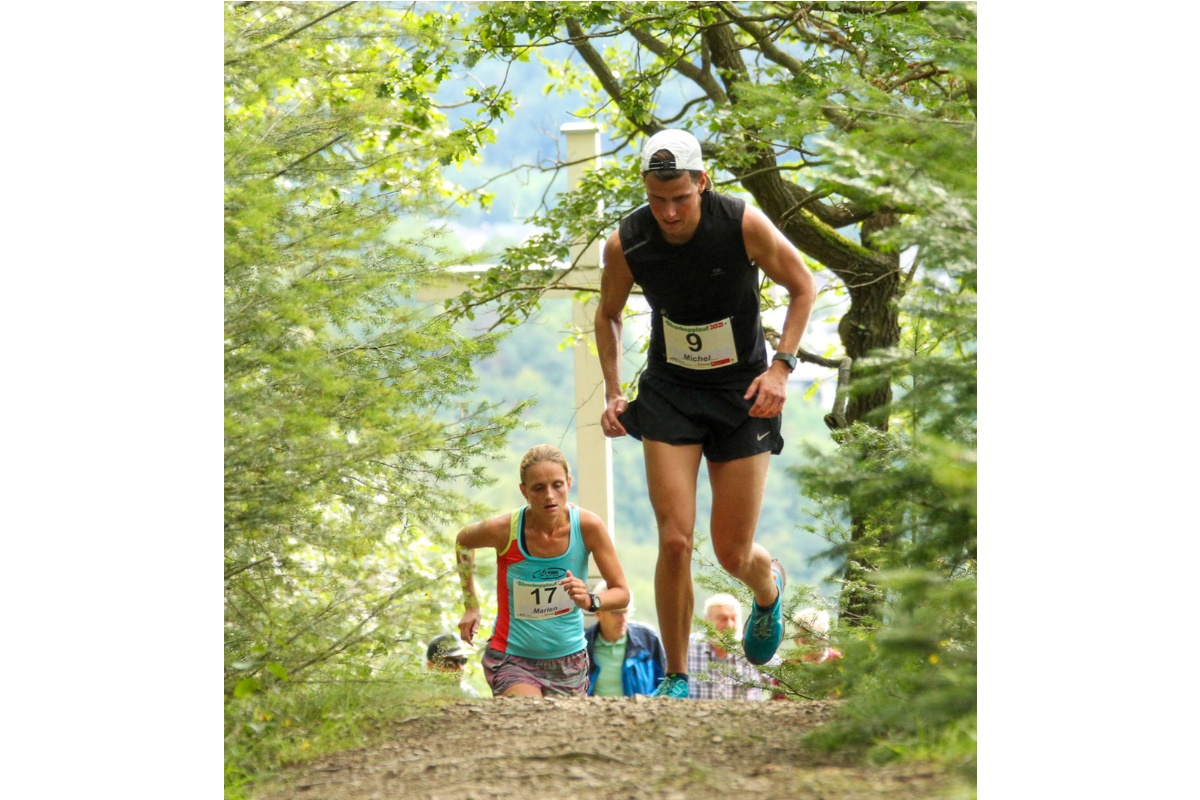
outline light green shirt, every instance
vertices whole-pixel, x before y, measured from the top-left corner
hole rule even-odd
[[[616,643],[608,642],[600,631],[597,631],[594,648],[595,659],[599,669],[599,673],[593,693],[594,696],[611,697],[620,697],[624,695],[621,679],[628,637],[627,633]]]

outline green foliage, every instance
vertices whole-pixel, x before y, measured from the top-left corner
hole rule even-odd
[[[838,141],[822,141],[817,150],[843,189],[863,204],[912,209],[902,223],[879,234],[878,246],[914,254],[900,307],[907,325],[900,343],[863,360],[896,380],[899,395],[886,411],[890,416],[887,432],[861,423],[839,432],[840,448],[829,454],[812,453],[808,465],[795,472],[801,486],[825,508],[823,531],[836,553],[853,565],[847,576],[878,601],[883,617],[865,620],[862,629],[835,639],[847,656],[838,666],[845,705],[841,720],[813,740],[830,747],[852,744],[869,748],[873,758],[937,757],[960,765],[966,777],[974,779],[977,662],[976,279],[975,127],[953,91],[941,95],[916,98],[913,104],[937,108],[933,116],[900,108]],[[927,18],[940,26],[930,46],[941,49],[966,81],[974,76],[974,44],[959,12],[949,4]],[[846,507],[868,509],[858,538],[852,537]]]
[[[463,701],[457,677],[425,672],[422,663],[415,657],[386,661],[371,680],[364,680],[352,673],[331,672],[320,680],[290,686],[278,683],[264,690],[226,700],[225,780],[227,800],[250,798],[253,785],[286,765],[300,763],[331,751],[370,744],[386,731],[387,722],[406,716],[426,712],[442,703]]]
[[[428,212],[448,195],[437,164],[469,160],[488,140],[487,121],[506,107],[498,94],[483,96],[480,117],[446,136],[444,119],[428,99],[449,72],[446,45],[455,17],[432,12],[422,15],[386,4],[227,4],[226,9],[225,112],[225,688],[230,791],[254,772],[254,761],[286,718],[310,731],[323,730],[333,703],[304,706],[346,690],[345,715],[370,692],[355,693],[347,682],[378,680],[393,656],[452,626],[457,595],[449,530],[476,509],[453,488],[459,480],[474,487],[483,482],[482,465],[502,447],[524,405],[462,400],[476,386],[471,365],[495,351],[494,337],[464,338],[409,299],[419,282],[445,265],[436,246],[422,237],[384,236],[397,216]]]
[[[629,161],[586,172],[575,191],[556,196],[557,203],[552,210],[531,216],[526,222],[539,230],[520,244],[505,248],[499,264],[466,289],[447,309],[449,318],[473,320],[481,308],[496,319],[495,327],[523,324],[539,309],[543,292],[552,285],[577,286],[581,284],[573,275],[577,266],[569,257],[572,245],[586,246],[600,239],[628,213],[644,201],[644,188],[629,182],[626,177],[635,167]]]
[[[936,758],[957,764],[966,778],[974,780],[977,673],[976,584],[973,577],[945,577],[931,571],[909,570],[884,573],[877,580],[892,597],[887,622],[875,632],[858,631],[834,641],[846,656],[837,662],[843,706],[839,721],[812,734],[810,743],[833,750],[852,746],[866,748],[876,761],[907,757]]]

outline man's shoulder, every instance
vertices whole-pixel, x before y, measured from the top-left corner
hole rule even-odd
[[[655,223],[648,204],[645,204],[632,211],[621,220],[618,231],[618,237],[623,247],[627,248],[636,241],[647,237],[651,228]]]
[[[704,202],[703,209],[704,213],[712,214],[717,217],[738,221],[742,219],[746,206],[746,202],[740,198],[710,190],[704,193],[702,198]]]
[[[632,620],[627,623],[627,631],[631,638],[636,638],[640,640],[653,640],[658,638],[657,632],[651,625]]]

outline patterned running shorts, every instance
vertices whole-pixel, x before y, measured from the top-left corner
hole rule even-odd
[[[565,657],[549,659],[529,659],[488,648],[481,660],[487,682],[494,696],[498,697],[515,684],[527,684],[541,689],[543,695],[556,694],[586,696],[588,685],[589,661],[586,648]]]

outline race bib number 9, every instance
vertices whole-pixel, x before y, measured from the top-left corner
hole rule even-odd
[[[554,617],[567,613],[576,607],[565,588],[559,582],[528,582],[517,579],[513,583],[514,614],[517,618],[527,620],[538,620]]]
[[[687,369],[704,370],[727,366],[737,362],[731,319],[729,318],[706,324],[686,326],[676,324],[663,316],[664,338],[667,362]]]

